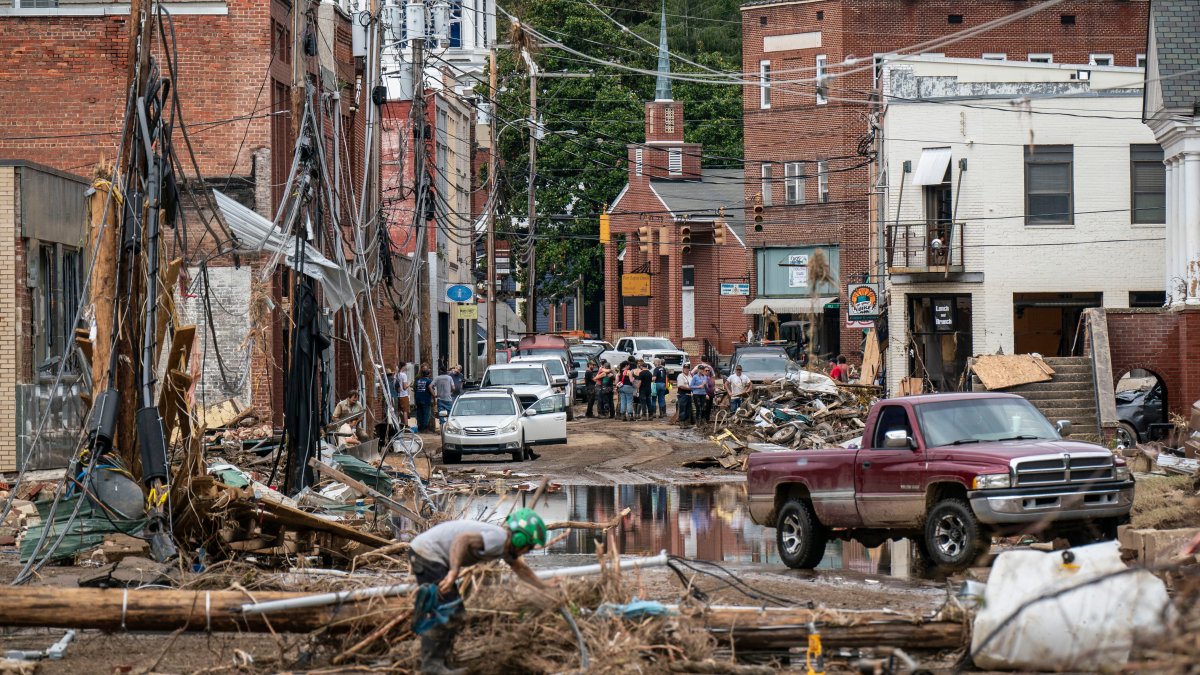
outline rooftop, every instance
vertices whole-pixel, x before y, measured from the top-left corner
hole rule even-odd
[[[1200,11],[1195,0],[1155,0],[1152,4],[1152,25],[1155,54],[1149,57],[1156,60],[1163,105],[1167,108],[1191,108],[1200,102],[1200,72],[1196,72],[1196,64],[1200,58]]]
[[[701,180],[675,180],[659,179],[650,181],[651,187],[677,220],[686,217],[691,220],[708,221],[719,218],[722,206],[727,225],[740,241],[744,241],[744,205],[745,201],[744,180],[744,169],[701,169]]]

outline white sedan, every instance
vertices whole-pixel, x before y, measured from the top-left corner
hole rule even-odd
[[[532,454],[532,447],[538,445],[565,444],[567,439],[565,397],[561,394],[546,396],[524,410],[517,396],[509,388],[487,388],[476,391],[464,393],[454,403],[442,431],[442,448],[444,464],[460,463],[463,454],[510,454],[514,461],[522,461]]]

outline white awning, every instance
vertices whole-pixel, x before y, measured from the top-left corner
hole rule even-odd
[[[923,186],[928,185],[937,185],[944,182],[945,174],[951,158],[951,148],[947,147],[939,148],[926,148],[922,150],[921,156],[914,174],[913,185]]]
[[[764,307],[768,307],[777,314],[818,314],[823,312],[825,305],[838,301],[837,297],[811,298],[759,298],[747,304],[743,309],[743,313],[747,315],[757,315],[762,313]]]

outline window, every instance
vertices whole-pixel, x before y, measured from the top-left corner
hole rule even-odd
[[[952,14],[947,17],[948,24],[962,24],[964,19],[962,14]]]
[[[904,431],[906,436],[912,436],[912,431],[907,412],[904,407],[897,405],[891,405],[881,408],[876,425],[876,433],[871,448],[883,448],[887,432],[898,430]]]
[[[682,151],[679,149],[672,149],[668,151],[669,166],[668,167],[670,175],[678,175],[682,174]]]
[[[828,92],[826,78],[827,55],[818,55],[816,58],[816,79],[817,83],[816,94],[816,104],[821,105],[826,104]]]
[[[1166,303],[1166,295],[1165,291],[1129,291],[1129,307],[1134,308],[1156,308],[1163,307]]]
[[[1007,53],[982,53],[982,59],[986,60],[1003,61],[1007,60]]]
[[[883,68],[885,61],[885,54],[876,53],[873,57],[873,76],[872,89],[879,89],[882,85]]]
[[[764,162],[761,167],[761,184],[760,188],[762,196],[762,202],[763,206],[771,206],[773,201],[772,194],[773,170],[773,164]]]
[[[1047,145],[1043,146],[1025,146],[1025,160],[1026,225],[1073,224],[1073,145]]]
[[[1136,67],[1145,69],[1147,60],[1146,54],[1136,54]]]
[[[635,175],[640,176],[643,174],[643,164],[644,152],[642,148],[635,149]]]
[[[829,200],[828,164],[826,160],[821,160],[817,162],[817,172],[818,184],[817,188],[818,194],[818,201],[826,204]]]
[[[1089,57],[1089,65],[1098,66],[1113,66],[1113,54],[1091,54]]]
[[[657,113],[657,106],[650,106],[648,110],[648,134],[652,136],[655,132],[655,120]]]
[[[687,288],[693,288],[695,285],[694,278],[695,280],[695,270],[694,266],[689,265],[687,266],[683,266],[682,271],[682,287]],[[675,349],[672,345],[669,349]]]
[[[771,87],[770,83],[771,69],[770,61],[761,61],[759,70],[760,90],[760,109],[769,109],[771,106]]]
[[[664,108],[664,133],[671,134],[675,133],[675,107],[669,105]]]
[[[1028,61],[1034,63],[1053,63],[1053,55],[1049,53],[1032,53],[1028,55]]]
[[[462,15],[463,9],[461,0],[453,0],[451,3],[450,15],[449,38],[449,48],[462,48]]]
[[[1076,25],[1076,15],[1072,14],[1061,14],[1060,17],[1060,23],[1063,25]]]
[[[805,203],[805,182],[804,171],[802,162],[788,162],[784,164],[785,170],[785,198],[787,204],[801,204]]]
[[[1163,151],[1158,144],[1136,144],[1130,146],[1131,176],[1131,222],[1135,224],[1165,224],[1165,167],[1163,163]]]

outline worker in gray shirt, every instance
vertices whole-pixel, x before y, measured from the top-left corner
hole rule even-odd
[[[448,417],[453,403],[455,387],[453,378],[449,373],[443,372],[433,379],[432,383],[433,391],[437,400],[437,410],[436,414],[440,424],[444,424],[445,420],[443,413]]]
[[[531,509],[519,509],[506,518],[504,527],[473,520],[446,521],[413,538],[409,552],[412,573],[421,586],[414,604],[414,629],[421,637],[421,671],[427,674],[461,673],[465,671],[450,668],[446,662],[453,649],[453,643],[462,623],[463,609],[456,582],[463,569],[479,563],[503,559],[520,579],[541,589],[549,588],[522,559],[523,555],[546,542],[546,527],[540,516]]]

